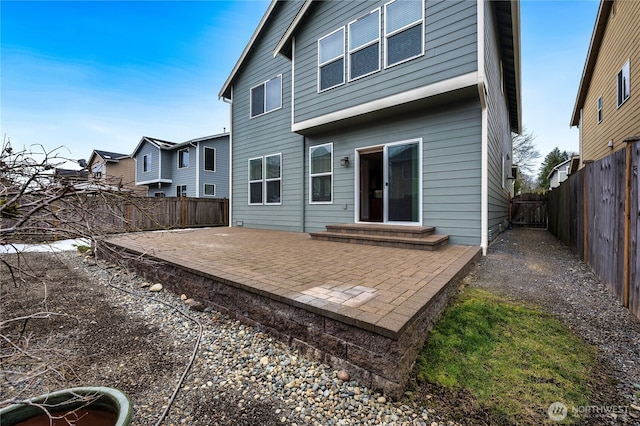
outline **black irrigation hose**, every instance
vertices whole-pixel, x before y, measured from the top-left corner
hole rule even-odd
[[[188,364],[179,380],[179,381],[174,391],[169,400],[165,409],[155,426],[160,426],[168,414],[172,404],[174,401],[177,394],[193,364],[197,354],[202,335],[202,324],[198,319],[191,316],[176,307],[165,302],[144,294],[140,294],[112,284],[113,277],[111,277],[108,283],[109,286],[113,288],[130,294],[139,297],[143,297],[160,303],[174,310],[198,325],[198,336],[195,344],[194,349]]]

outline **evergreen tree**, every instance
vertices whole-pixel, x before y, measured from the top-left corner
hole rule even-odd
[[[553,169],[558,165],[569,159],[571,157],[567,151],[561,151],[556,147],[545,157],[542,163],[539,176],[538,177],[538,186],[540,189],[547,190],[549,187],[549,175]]]

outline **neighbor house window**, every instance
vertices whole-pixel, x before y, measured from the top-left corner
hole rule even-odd
[[[204,195],[207,196],[215,196],[215,184],[204,184]]]
[[[391,66],[414,58],[423,54],[424,38],[423,22],[424,6],[423,1],[410,1],[396,0],[385,4],[385,66]]]
[[[165,197],[165,193],[163,192],[155,192],[154,195],[154,197],[159,198]]]
[[[204,170],[207,171],[215,171],[215,148],[208,147],[204,147]]]
[[[150,170],[151,164],[151,154],[145,154],[143,157],[143,172],[147,172]]]
[[[282,172],[281,168],[282,158],[281,153],[262,157],[253,158],[249,160],[249,205],[275,204],[281,204]]]
[[[188,147],[187,149],[183,149],[178,151],[178,168],[185,168],[189,166],[189,152]]]
[[[179,197],[186,197],[187,195],[187,185],[178,185],[176,188],[176,196]]]
[[[617,76],[617,104],[619,108],[630,96],[630,80],[629,61],[627,60],[620,71]]]
[[[335,87],[344,83],[344,49],[345,45],[344,36],[345,34],[344,27],[322,38],[318,42],[318,91],[326,90]]]
[[[309,155],[310,173],[310,203],[332,203],[332,197],[333,151],[333,143],[310,147]]]
[[[349,40],[349,79],[351,80],[374,73],[380,69],[380,8],[361,18],[350,23],[348,28]]]
[[[602,107],[603,109],[602,102],[602,97],[599,97],[597,100],[597,123],[600,123],[603,119],[603,114]]]
[[[92,172],[94,180],[95,179],[99,179],[102,177],[102,173],[103,165],[101,164],[95,164],[92,168]]]
[[[256,86],[251,89],[251,118],[256,117],[274,110],[281,108],[282,104],[282,75],[278,75],[277,77],[262,83]]]

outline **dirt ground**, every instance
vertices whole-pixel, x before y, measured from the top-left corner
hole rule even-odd
[[[129,315],[124,304],[117,302],[123,297],[117,291],[98,281],[94,275],[88,275],[79,267],[69,263],[69,257],[79,258],[77,254],[24,253],[19,255],[4,255],[0,260],[1,335],[7,338],[0,340],[1,365],[0,378],[0,408],[4,406],[3,401],[24,399],[65,388],[79,386],[108,386],[124,391],[136,403],[134,425],[154,424],[165,406],[155,401],[166,401],[173,391],[171,383],[183,372],[192,348],[192,344],[176,345],[175,337],[137,316]],[[240,410],[237,406],[237,395],[227,394],[214,395],[208,393],[182,407],[195,417],[207,419],[206,424],[234,425],[279,424],[272,414],[274,406],[260,401],[250,401]],[[98,271],[109,275],[110,271]]]
[[[174,383],[184,369],[193,347],[189,342],[181,344],[159,323],[150,322],[141,317],[129,315],[121,294],[107,285],[102,277],[112,276],[115,272],[100,270],[88,275],[82,264],[88,261],[74,252],[61,255],[38,253],[27,253],[20,255],[0,255],[1,336],[7,337],[0,340],[0,402],[30,397],[66,387],[91,385],[115,387],[127,393],[136,403],[136,419],[133,424],[154,424],[162,407],[152,402],[159,400],[166,402],[172,390],[167,383]],[[549,250],[550,235],[507,232],[466,280],[466,284],[484,287],[552,309],[555,298],[545,299],[546,288],[539,286],[539,281],[546,281],[568,264],[559,265],[550,257],[562,253],[561,262],[580,263],[564,248],[554,242]],[[277,410],[285,414],[291,407],[285,407],[278,401],[248,401],[239,409],[237,401],[241,396],[229,392],[218,394],[206,393],[193,400],[182,399],[180,409],[194,419],[207,419],[200,422],[194,421],[188,424],[253,425],[281,425],[281,420],[272,414]],[[463,424],[475,425],[494,424],[485,409],[477,405],[472,396],[465,392],[455,392],[430,385],[414,385],[408,389],[424,401],[424,395],[430,395],[429,403],[444,419],[451,418]],[[592,405],[619,405],[624,399],[612,373],[613,366],[603,357],[592,384]],[[548,271],[521,273],[528,262]],[[620,424],[611,419],[585,420],[584,424]],[[163,316],[162,311],[151,307],[148,315]],[[538,245],[536,257],[532,257],[530,244]],[[588,276],[588,268],[582,265],[580,272]],[[518,276],[516,289],[510,277]],[[522,424],[531,424],[524,419]]]

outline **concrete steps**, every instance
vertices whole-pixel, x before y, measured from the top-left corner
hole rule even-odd
[[[325,241],[341,242],[408,249],[434,251],[448,243],[449,236],[435,234],[435,227],[424,227],[397,225],[371,224],[333,224],[331,225],[326,225],[326,231],[316,232],[310,233],[311,238],[316,240]]]

